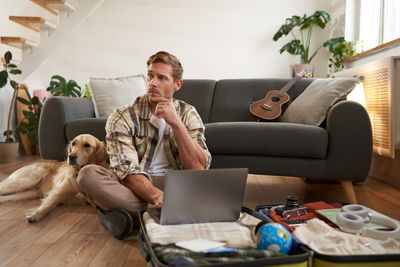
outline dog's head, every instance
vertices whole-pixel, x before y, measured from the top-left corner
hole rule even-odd
[[[107,166],[107,154],[106,149],[104,143],[95,137],[89,134],[81,134],[73,139],[68,146],[68,152],[67,161],[69,165],[73,165],[77,166],[82,167],[89,164],[94,164],[103,166]]]

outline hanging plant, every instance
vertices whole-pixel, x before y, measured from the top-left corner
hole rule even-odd
[[[325,42],[323,45],[331,54],[328,65],[329,69],[329,74],[328,72],[327,77],[334,77],[333,74],[343,69],[344,67],[344,61],[346,57],[352,56],[356,53],[357,45],[358,41],[347,41],[342,37],[337,38],[333,38]]]

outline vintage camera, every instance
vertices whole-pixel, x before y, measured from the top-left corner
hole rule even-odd
[[[297,217],[308,214],[308,208],[306,207],[301,206],[298,202],[298,198],[294,196],[289,196],[288,195],[286,204],[281,206],[276,207],[274,210],[277,214],[284,218],[289,219]]]

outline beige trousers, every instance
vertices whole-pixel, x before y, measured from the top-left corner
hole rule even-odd
[[[90,204],[96,207],[98,206],[105,210],[108,210],[116,208],[122,209],[127,211],[132,215],[136,217],[138,211],[142,208],[148,207],[149,203],[136,196],[130,189],[123,185],[118,177],[111,171],[103,167],[96,165],[87,165],[80,170],[77,179],[78,189],[85,197]],[[163,190],[164,177],[152,177],[153,185]]]

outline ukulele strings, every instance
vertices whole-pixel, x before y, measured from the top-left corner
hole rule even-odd
[[[272,105],[274,101],[272,100],[274,97],[278,97],[278,98],[282,97],[293,84],[296,83],[300,76],[296,76],[294,80],[293,78],[288,84],[286,84],[284,88],[283,88],[279,91],[267,101],[264,105],[270,106]]]

